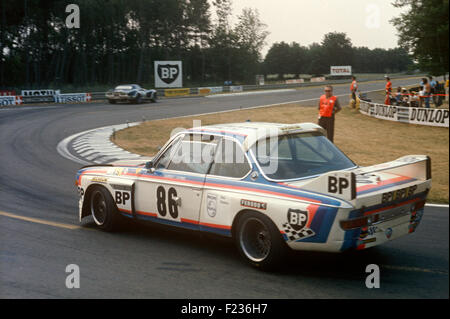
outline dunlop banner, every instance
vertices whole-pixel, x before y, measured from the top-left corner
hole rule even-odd
[[[360,106],[360,113],[377,118],[386,120],[399,121],[405,123],[432,126],[445,127],[449,128],[449,109],[439,109],[406,107],[402,107],[386,105],[361,101]],[[408,120],[404,116],[400,121],[399,117],[399,113],[408,114]]]
[[[417,108],[409,108],[409,123],[415,124],[444,127],[449,127],[449,109],[439,109]]]

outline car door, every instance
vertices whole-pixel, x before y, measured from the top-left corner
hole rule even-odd
[[[160,157],[155,160],[153,172],[149,171],[139,179],[136,191],[137,203],[137,216],[143,218],[150,218],[156,221],[177,226],[198,229],[199,215],[202,199],[205,177],[212,161],[214,151],[218,142],[218,137],[202,134],[183,134],[167,147]]]

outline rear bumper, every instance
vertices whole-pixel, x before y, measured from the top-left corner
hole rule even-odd
[[[340,250],[343,251],[351,249],[355,249],[360,250],[380,245],[384,243],[404,236],[414,232],[420,223],[424,212],[424,208],[414,211],[395,219],[381,223],[346,232],[346,238],[343,242]]]

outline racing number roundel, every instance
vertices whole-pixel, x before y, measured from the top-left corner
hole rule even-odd
[[[163,186],[159,186],[157,189],[157,205],[158,213],[164,218],[167,214],[167,210],[168,210],[171,217],[175,219],[178,217],[178,205],[175,199],[177,197],[177,193],[175,189],[173,188],[169,188],[168,193],[167,205],[166,202],[166,191]]]

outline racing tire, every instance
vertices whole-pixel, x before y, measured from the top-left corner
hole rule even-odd
[[[237,222],[234,239],[239,251],[240,255],[252,266],[265,271],[272,271],[280,268],[281,263],[286,256],[289,250],[278,229],[272,221],[265,215],[255,212],[247,212]]]
[[[94,221],[97,227],[102,230],[110,232],[116,230],[120,222],[120,215],[118,211],[114,201],[112,197],[107,189],[101,186],[94,186],[94,189],[91,191],[89,201],[89,208]]]
[[[107,101],[111,104],[116,104],[116,101],[111,99],[110,99]]]
[[[156,103],[158,99],[157,94],[158,93],[154,93],[153,97],[151,98],[151,102],[154,103]]]

